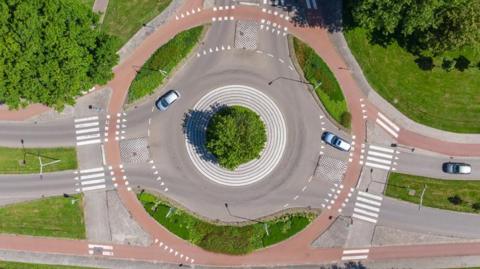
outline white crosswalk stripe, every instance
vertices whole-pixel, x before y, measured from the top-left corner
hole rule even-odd
[[[342,253],[342,257],[341,259],[342,261],[353,260],[363,260],[368,258],[369,249],[352,249],[348,250],[344,250]]]
[[[373,223],[377,223],[377,220],[379,216],[381,204],[383,197],[378,195],[373,194],[361,191],[357,192],[356,200],[354,206],[352,217],[360,220],[369,222]]]
[[[398,138],[398,133],[400,130],[400,128],[393,122],[385,116],[382,113],[378,112],[378,116],[376,120],[376,123],[380,126],[388,133],[393,136],[393,137]]]
[[[101,143],[101,137],[99,123],[99,116],[92,116],[88,117],[74,119],[74,123],[77,145],[78,146],[97,144]]]
[[[399,152],[389,148],[373,145],[369,145],[365,159],[365,165],[372,168],[376,168],[390,171],[391,170],[395,171],[396,170],[395,166],[397,165],[396,160],[398,160],[397,154],[399,154]],[[364,157],[362,155],[361,159],[360,164],[363,164]],[[363,153],[363,148],[362,151]]]
[[[104,167],[99,167],[95,168],[80,170],[76,173],[81,175],[75,177],[75,180],[79,182],[76,183],[77,188],[76,189],[77,192],[83,192],[96,190],[105,189],[106,185]]]
[[[92,244],[88,244],[88,253],[91,255],[95,255],[112,256],[114,255],[113,250],[113,246],[109,245],[102,245]]]

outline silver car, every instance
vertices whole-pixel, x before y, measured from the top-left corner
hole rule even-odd
[[[456,174],[470,174],[471,172],[471,167],[469,164],[463,163],[447,162],[442,164],[442,169],[445,173]]]
[[[164,111],[173,103],[180,98],[180,94],[175,90],[170,90],[159,98],[156,102],[155,105],[160,111]]]
[[[332,133],[331,133],[327,131],[322,134],[321,139],[327,143],[328,144],[340,150],[349,152],[351,148],[351,145],[346,141]]]

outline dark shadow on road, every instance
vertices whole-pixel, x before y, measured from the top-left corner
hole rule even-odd
[[[184,134],[186,138],[188,143],[194,147],[195,151],[203,160],[214,163],[215,163],[216,165],[217,161],[214,155],[207,151],[205,146],[206,136],[206,131],[210,120],[213,115],[214,114],[226,106],[222,104],[215,104],[204,110],[189,110],[184,116],[183,124],[182,125]]]
[[[340,31],[342,28],[342,1],[338,0],[315,0],[317,9],[315,9],[313,5],[308,6],[306,0],[292,0],[276,1],[270,0],[271,6],[279,8],[289,13],[289,15],[296,26],[305,27],[320,27],[325,28],[332,32]],[[311,4],[313,0],[310,1]]]

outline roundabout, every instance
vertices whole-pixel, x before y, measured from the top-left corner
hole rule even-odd
[[[287,134],[285,122],[281,112],[274,102],[265,94],[251,87],[239,85],[231,85],[218,88],[208,93],[201,98],[187,116],[185,130],[185,142],[189,157],[197,169],[207,178],[219,184],[230,186],[243,186],[251,184],[263,179],[266,176],[277,166],[282,156],[285,149]],[[233,171],[221,167],[216,163],[215,158],[205,147],[205,132],[211,117],[217,112],[225,106],[233,106],[238,105],[246,107],[258,113],[265,125],[267,132],[267,141],[264,149],[259,158],[242,165]]]

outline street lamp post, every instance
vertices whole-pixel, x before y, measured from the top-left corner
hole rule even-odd
[[[413,146],[412,148],[402,145],[395,143],[391,143],[391,147],[397,147],[407,149],[411,151],[412,152],[416,151],[415,150],[415,149]]]
[[[314,85],[312,83],[301,80],[294,79],[280,76],[272,80],[267,83],[269,85],[271,85],[276,81],[280,79],[283,79],[292,81],[304,84],[311,85],[314,89],[315,90],[322,85],[322,84],[321,80],[318,84]]]
[[[229,207],[228,203],[225,203],[224,205],[228,214],[233,217],[235,217],[241,219],[258,223],[264,225],[265,233],[266,231],[267,236],[269,236],[268,224],[264,222],[257,220],[244,217],[236,215],[233,215],[230,210]]]
[[[20,141],[22,145],[23,155],[23,165],[26,165],[26,153],[24,145],[24,139],[21,139]]]

